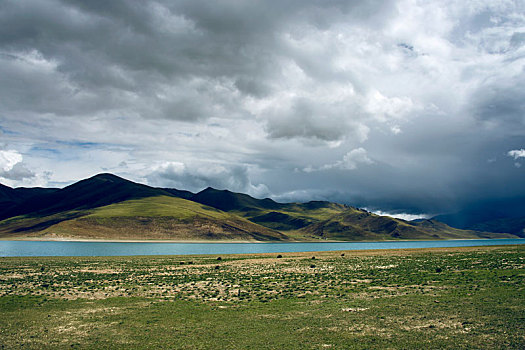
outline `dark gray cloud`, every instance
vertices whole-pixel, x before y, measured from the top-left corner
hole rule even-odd
[[[323,1],[319,0],[251,1],[111,1],[7,0],[0,2],[0,112],[1,149],[13,151],[2,158],[0,180],[11,185],[40,185],[66,183],[106,170],[155,185],[197,190],[210,186],[287,200],[329,199],[390,212],[435,213],[451,211],[479,202],[525,197],[522,160],[511,157],[508,152],[525,148],[525,73],[524,9],[523,1],[450,3],[442,1]]]
[[[25,179],[31,179],[35,177],[35,173],[28,169],[23,165],[23,164],[19,163],[15,165],[10,170],[6,171],[2,170],[1,172],[0,170],[0,177],[5,178],[11,180],[22,181]]]
[[[283,101],[282,105],[270,108],[267,115],[267,121],[266,129],[270,137],[275,138],[293,138],[316,139],[324,141],[336,141],[347,137],[351,137],[361,141],[366,140],[367,136],[368,128],[360,122],[363,113],[358,106],[350,102],[342,100],[325,102],[320,100],[323,98],[319,96],[317,101],[315,98],[294,98],[289,101]]]
[[[210,105],[228,108],[230,103],[239,103],[221,95],[222,90],[236,89],[242,94],[258,96],[270,93],[271,86],[282,77],[282,62],[290,59],[288,51],[293,50],[293,57],[301,67],[317,78],[327,73],[334,74],[329,67],[288,46],[283,37],[283,31],[297,32],[297,36],[305,35],[300,28],[306,25],[327,28],[342,21],[360,19],[362,14],[377,17],[373,4],[366,6],[346,1],[329,4],[289,1],[270,5],[265,2],[228,2],[213,4],[197,1],[163,2],[115,1],[110,4],[103,2],[67,1],[5,1],[0,10],[0,27],[10,29],[1,32],[0,39],[4,58],[9,64],[3,73],[9,83],[3,91],[12,103],[6,107],[13,111],[22,108],[61,115],[67,115],[115,110],[129,113],[133,111],[144,117],[168,118],[189,121],[212,117],[222,112],[200,107]]]
[[[525,122],[525,91],[516,87],[525,85],[525,73],[514,75],[509,77],[503,76],[498,79],[492,79],[481,86],[474,93],[471,99],[473,108],[472,115],[481,122],[490,123],[492,128],[502,129],[503,132],[514,127],[522,129]]]
[[[159,165],[147,177],[148,183],[159,186],[179,188],[184,188],[196,192],[200,191],[210,186],[217,189],[227,189],[238,192],[247,193],[259,197],[263,197],[269,195],[268,190],[264,184],[253,185],[250,180],[247,166],[235,165],[229,165],[208,163],[189,167],[182,163],[167,162]]]

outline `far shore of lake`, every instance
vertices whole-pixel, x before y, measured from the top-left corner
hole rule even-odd
[[[64,237],[1,237],[0,241],[14,241],[65,242],[87,242],[116,243],[207,243],[215,243],[219,244],[230,243],[238,243],[242,244],[253,243],[259,243],[263,244],[268,243],[341,243],[362,243],[385,242],[407,242],[430,241],[464,241],[504,239],[509,239],[508,237],[496,238],[471,238],[449,239],[425,239],[421,240],[411,239],[383,240],[377,241],[372,240],[352,241],[330,240],[300,240],[278,241],[239,240],[170,240],[162,239],[158,240],[152,239],[104,239],[86,238]]]

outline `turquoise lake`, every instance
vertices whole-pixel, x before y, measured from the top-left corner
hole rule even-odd
[[[148,242],[80,242],[70,241],[66,242],[48,241],[0,241],[0,257],[31,256],[121,256],[144,255],[185,255],[208,254],[241,254],[264,253],[302,252],[323,251],[356,250],[421,248],[482,246],[525,244],[525,239],[481,239],[477,240],[456,240],[422,241],[367,242],[331,242],[297,243],[170,243]]]

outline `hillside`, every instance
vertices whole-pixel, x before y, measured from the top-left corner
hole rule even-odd
[[[59,190],[48,193],[44,193],[37,196],[26,199],[22,199],[17,205],[5,211],[0,214],[0,219],[31,213],[32,216],[45,216],[60,213],[67,211],[92,208],[111,204],[127,200],[170,194],[162,190],[139,184],[126,180],[111,174],[100,174],[87,179],[83,180]]]
[[[307,240],[318,239],[351,241],[368,240],[415,239],[464,239],[516,237],[512,235],[472,231],[453,228],[443,223],[433,220],[423,220],[419,222],[410,222],[385,216],[376,215],[366,211],[335,203],[323,201],[313,201],[305,203],[278,203],[270,199],[256,199],[245,194],[224,191],[208,188],[192,196],[192,200],[241,216],[253,222],[271,229],[280,231],[292,238],[298,240]]]
[[[287,240],[285,235],[258,225],[237,216],[230,214],[180,198],[165,196],[158,196],[131,200],[91,209],[73,211],[41,217],[21,216],[3,221],[0,227],[0,236],[7,237],[22,234],[29,237],[52,238],[134,239],[208,240],[229,240],[264,241]]]
[[[456,229],[434,220],[425,220],[418,222],[409,222],[385,216],[381,216],[341,204],[322,201],[313,201],[306,203],[278,203],[269,198],[257,199],[245,194],[209,188],[195,194],[188,191],[166,188],[156,188],[132,182],[111,174],[100,174],[61,189],[21,188],[0,187],[0,238],[28,237],[55,238],[141,239],[204,240],[283,241],[296,240],[303,241],[324,239],[335,240],[438,239],[494,237],[516,237],[511,235],[486,233]],[[523,222],[518,220],[513,227],[519,227]]]
[[[0,192],[9,204],[8,209],[0,211],[0,218],[6,219],[0,222],[0,237],[11,237],[24,236],[120,239],[164,239],[187,240],[217,239],[234,240],[287,240],[286,236],[237,216],[181,198],[194,196],[192,192],[173,189],[161,189],[135,183],[110,174],[100,174],[76,183],[59,190],[40,191],[34,196],[23,196],[28,190],[12,189],[6,186]]]
[[[334,240],[352,241],[371,240],[416,239],[461,239],[488,238],[511,238],[516,236],[502,234],[492,234],[472,231],[468,231],[452,228],[442,223],[430,220],[425,220],[418,222],[410,222],[385,216],[380,216],[366,211],[353,208],[350,208],[345,211],[319,223],[313,224],[298,231],[306,237]]]
[[[194,195],[191,200],[214,207],[218,209],[239,215],[253,222],[269,228],[281,231],[287,231],[299,229],[328,218],[347,209],[348,207],[340,204],[323,201],[313,201],[306,203],[278,203],[269,198],[261,199],[257,199],[245,194],[222,190],[208,188]]]
[[[278,211],[274,210],[260,210],[247,213],[244,216],[250,220],[264,226],[279,230],[286,231],[297,230],[327,219],[348,209],[348,207],[340,204],[322,201],[315,201],[304,203],[291,203],[283,205]]]

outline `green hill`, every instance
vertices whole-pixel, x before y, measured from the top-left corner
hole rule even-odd
[[[366,211],[353,208],[349,208],[343,212],[335,215],[327,220],[316,223],[299,230],[299,233],[306,237],[333,240],[353,241],[372,240],[420,239],[464,239],[487,238],[516,238],[512,235],[488,233],[456,229],[439,222],[431,220],[423,220],[419,222],[409,222],[399,219],[374,214]]]
[[[111,174],[100,174],[58,190],[51,190],[30,198],[23,198],[17,191],[6,186],[1,188],[0,194],[11,206],[0,213],[0,218],[6,219],[0,222],[0,237],[33,236],[114,239],[128,239],[223,240],[286,240],[287,236],[234,215],[180,197],[188,198],[194,196],[192,192],[173,189],[161,189],[135,183]]]
[[[245,194],[232,192],[225,190],[217,190],[212,188],[208,188],[194,195],[191,200],[204,204],[244,217],[253,222],[269,228],[281,231],[287,231],[299,229],[328,218],[347,209],[348,207],[340,204],[323,201],[313,201],[306,203],[278,203],[269,198],[261,199],[257,199]]]
[[[309,202],[307,203],[296,203],[284,204],[278,211],[261,209],[243,213],[236,212],[237,214],[242,215],[252,221],[261,225],[278,230],[286,231],[297,230],[330,218],[334,215],[342,212],[348,208],[347,206],[335,203],[325,202]]]
[[[16,206],[10,209],[0,213],[0,219],[27,214],[45,216],[60,213],[67,211],[94,208],[119,202],[132,199],[143,198],[164,195],[172,195],[163,190],[132,182],[121,178],[111,174],[100,174],[87,179],[83,180],[59,190],[26,199],[21,202]]]
[[[20,216],[3,221],[0,225],[0,235],[4,237],[22,234],[31,237],[68,238],[121,239],[161,239],[184,240],[252,240],[266,241],[279,240],[287,240],[287,236],[231,214],[206,206],[180,198],[165,196],[157,196],[130,200],[96,208],[72,211],[42,217],[28,216]]]

